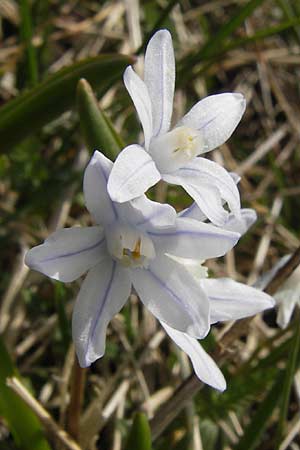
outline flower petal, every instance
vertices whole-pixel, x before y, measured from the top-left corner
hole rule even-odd
[[[170,183],[181,185],[192,197],[196,202],[203,213],[214,223],[219,226],[223,226],[226,222],[228,218],[228,213],[223,207],[222,199],[228,203],[230,209],[236,216],[240,217],[240,199],[239,192],[235,183],[227,171],[221,166],[205,158],[196,158],[184,167],[171,174],[163,175],[163,179]]]
[[[66,282],[70,282],[78,278],[102,259],[106,256],[105,238],[101,227],[95,226],[86,228],[77,227],[58,230],[48,237],[43,244],[35,247],[28,251],[25,258],[25,262],[30,268],[38,271],[54,279]]]
[[[190,206],[179,213],[178,216],[188,218],[194,219],[200,221],[206,221],[207,217],[199,207],[195,201]],[[250,209],[242,209],[240,212],[245,221],[247,225],[247,229],[249,229],[256,219],[256,214],[254,210]],[[240,176],[233,172],[229,172],[230,177],[232,178],[235,184],[238,184],[240,180]],[[231,225],[231,220],[235,219],[238,220],[238,219],[234,214],[230,214],[227,219]],[[230,228],[226,228],[224,225],[224,228],[228,229]],[[237,231],[232,229],[231,231]],[[225,203],[223,199],[223,204]],[[255,220],[254,219],[255,216]]]
[[[206,336],[209,330],[209,305],[207,297],[201,287],[185,269],[182,265],[172,260],[166,256],[161,256],[156,258],[153,264],[147,269],[134,269],[130,271],[131,281],[141,300],[150,311],[160,320],[162,320],[172,327],[196,337],[202,338]]]
[[[105,349],[106,330],[109,322],[123,307],[130,294],[131,284],[127,271],[108,257],[99,264],[90,270],[82,285],[74,307],[72,322],[72,333],[76,351],[79,361],[81,367],[87,367],[97,359],[103,356]]]
[[[144,131],[145,141],[145,148],[148,149],[150,140],[152,135],[152,109],[151,102],[147,88],[145,84],[141,79],[134,71],[131,66],[126,68],[124,75],[124,83],[129,94],[134,104]]]
[[[133,199],[140,196],[160,180],[161,176],[156,167],[154,162],[147,152],[140,145],[130,145],[121,151],[114,164],[110,175],[108,181],[107,189],[111,198],[113,201],[122,203]]]
[[[236,320],[256,314],[274,306],[275,302],[274,299],[267,294],[254,288],[226,278],[222,278],[218,279],[204,279],[200,282],[203,288],[208,295],[211,307],[211,324],[219,321]]]
[[[224,226],[224,228],[230,231],[234,231],[240,233],[241,235],[245,234],[248,230],[254,223],[257,219],[257,215],[255,211],[255,210],[248,208],[243,208],[245,209],[241,209],[240,214],[241,212],[241,217],[237,217],[232,213],[230,214],[226,223]]]
[[[199,222],[192,219],[178,218],[176,222],[176,229],[166,229],[151,231],[147,233],[153,240],[155,246],[156,252],[165,253],[180,257],[204,260],[210,258],[222,256],[228,252],[236,243],[241,235],[237,233],[221,229],[210,224]]]
[[[170,126],[173,106],[173,101],[175,82],[175,60],[171,34],[166,30],[161,30],[156,32],[149,42],[146,50],[145,59],[144,79],[149,93],[152,105],[153,123],[153,135],[155,136],[167,132]]]
[[[201,210],[196,202],[193,202],[189,207],[181,211],[178,215],[178,217],[183,218],[187,218],[196,220],[202,222],[206,220],[207,218],[206,216]]]
[[[280,328],[285,329],[288,325],[291,319],[293,312],[298,300],[295,296],[291,295],[291,290],[282,290],[274,296],[276,300],[278,306],[278,310],[276,320],[276,322]]]
[[[143,195],[127,203],[118,205],[118,212],[123,222],[131,224],[147,232],[159,228],[168,228],[174,225],[177,217],[175,209],[171,206],[167,204],[162,204],[158,202],[152,201]]]
[[[184,125],[199,130],[203,133],[204,145],[204,153],[218,147],[228,140],[240,121],[246,107],[246,101],[243,95],[238,93],[225,93],[216,95],[209,96],[200,101],[192,107],[190,111],[181,119],[177,126],[182,126]]]
[[[85,171],[83,185],[85,200],[86,205],[95,222],[99,224],[109,224],[117,219],[117,211],[107,192],[107,183],[113,164],[111,161],[98,151],[95,151]]]
[[[185,190],[195,201],[195,202],[206,217],[214,224],[221,227],[224,226],[228,219],[229,213],[223,208],[223,204],[221,198],[220,193],[216,186],[209,186],[199,180],[198,179],[199,186],[188,184],[184,178],[179,176],[169,175],[164,175],[163,180],[171,184],[181,185]],[[200,219],[204,216],[200,215]]]
[[[226,389],[226,381],[222,373],[214,361],[205,351],[197,340],[182,332],[178,331],[161,321],[161,324],[166,332],[178,347],[188,355],[191,360],[195,373],[201,381],[222,392]]]

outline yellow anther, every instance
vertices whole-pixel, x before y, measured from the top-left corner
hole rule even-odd
[[[139,259],[141,256],[141,252],[140,254],[141,248],[141,238],[139,237],[135,245],[135,247],[133,251],[132,252],[132,257],[135,259]]]

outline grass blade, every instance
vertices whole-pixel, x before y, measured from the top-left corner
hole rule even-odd
[[[5,420],[13,436],[17,446],[22,450],[51,450],[44,436],[39,420],[32,411],[12,390],[7,387],[6,382],[7,378],[15,376],[16,377],[20,377],[12,362],[1,337],[0,338],[0,355],[1,359],[0,370],[0,414]]]
[[[289,405],[290,394],[292,385],[294,378],[295,373],[297,369],[297,358],[299,353],[300,343],[300,325],[299,327],[300,312],[298,308],[295,316],[294,327],[294,334],[290,349],[289,358],[287,362],[287,366],[285,372],[285,376],[282,388],[281,406],[279,415],[279,419],[277,431],[277,441],[279,445],[282,440],[284,433]]]
[[[284,374],[279,372],[277,379],[273,386],[265,398],[261,403],[256,412],[251,422],[246,428],[242,437],[239,442],[234,448],[236,450],[251,450],[255,449],[262,436],[271,415],[278,403],[279,399],[278,393],[283,380]]]
[[[97,149],[103,152],[108,157],[112,159],[116,157],[124,145],[120,137],[116,132],[108,119],[100,109],[96,98],[89,83],[85,79],[81,79],[78,84],[77,89],[77,102],[82,133],[87,147],[92,152]]]
[[[52,120],[56,118],[64,112],[74,106],[76,95],[76,88],[78,81],[82,78],[87,78],[91,85],[103,94],[113,83],[119,79],[126,66],[132,62],[131,58],[121,55],[103,55],[79,62],[62,69],[34,88],[13,100],[0,109],[0,138],[1,146],[0,153],[6,151],[24,139],[37,131]]]
[[[227,40],[233,33],[254,11],[257,8],[265,1],[263,0],[251,0],[240,8],[236,14],[232,16],[230,20],[222,26],[218,32],[214,36],[207,39],[206,43],[200,50],[200,51],[188,56],[182,61],[180,69],[180,76],[183,77],[190,69],[193,65],[202,61],[212,58],[219,50],[225,46]]]
[[[29,81],[29,86],[35,86],[38,81],[38,66],[37,59],[36,50],[32,43],[32,26],[31,13],[29,4],[28,0],[20,0],[21,29],[21,38],[24,43],[26,50],[26,57],[27,69]]]
[[[136,413],[133,422],[132,427],[130,431],[127,443],[125,450],[151,450],[151,434],[149,424],[145,414],[141,413]]]

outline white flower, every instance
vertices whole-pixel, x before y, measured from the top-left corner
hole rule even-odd
[[[277,323],[282,329],[286,328],[290,321],[294,310],[296,305],[300,306],[300,266],[298,266],[283,284],[274,296],[275,299],[278,306]]]
[[[207,268],[202,265],[203,261],[169,256],[175,260],[186,268],[200,285],[208,297],[210,304],[210,323],[241,319],[258,313],[266,309],[273,307],[275,303],[272,297],[265,293],[252,287],[239,283],[227,278],[213,279],[207,279]],[[220,391],[226,390],[226,382],[222,373],[211,357],[207,354],[198,341],[194,338],[182,332],[172,329],[161,322],[166,331],[176,344],[190,357],[195,373],[201,381]],[[230,219],[227,223],[227,227],[234,230],[239,229],[243,235],[256,219],[256,214],[254,210],[250,209],[241,209],[241,219],[237,219],[231,215]],[[185,211],[186,216],[200,217],[201,212],[195,203]]]
[[[241,235],[246,233],[247,231],[257,219],[257,215],[254,209],[248,208],[242,208],[238,217],[231,213],[229,214],[227,219],[225,223],[222,228],[230,231],[234,231],[240,233]],[[193,219],[202,222],[204,222],[207,218],[203,213],[195,202],[188,208],[187,208],[178,214],[179,217]]]
[[[300,264],[292,273],[274,295],[278,310],[276,321],[280,328],[285,329],[288,325],[291,319],[293,312],[297,304],[300,308]],[[260,289],[264,289],[273,279],[279,270],[287,263],[291,256],[292,255],[284,255],[274,266],[271,270],[258,279],[258,281],[254,284]]]
[[[213,324],[224,321],[241,319],[258,313],[274,306],[275,302],[269,295],[255,288],[239,283],[227,278],[213,279],[203,279],[195,278],[208,297],[210,305],[210,323]],[[226,382],[222,373],[214,361],[204,350],[199,342],[194,338],[183,332],[174,329],[168,326],[161,321],[162,325],[168,334],[172,339],[190,358],[195,372],[198,378],[205,383],[218,390],[223,391],[226,389]],[[180,261],[189,271],[191,267],[190,261]],[[195,267],[201,264],[197,261],[191,271],[193,276],[195,273]]]
[[[231,211],[238,215],[240,210],[240,199],[238,189],[227,171],[219,165],[207,159],[197,157],[223,144],[232,135],[244,112],[246,103],[243,95],[236,93],[226,93],[207,97],[200,101],[170,130],[175,80],[175,63],[171,34],[166,30],[160,30],[150,40],[145,54],[144,81],[129,67],[125,70],[124,77],[125,85],[133,101],[143,128],[145,139],[144,148],[139,145],[131,145],[125,148],[117,158],[108,182],[108,191],[112,199],[117,202],[124,202],[139,196],[161,179],[173,184],[181,185],[196,202],[207,217],[215,224],[222,226],[225,222],[229,213],[223,208],[222,199],[226,201]]]
[[[106,329],[109,322],[122,308],[130,294],[132,285],[144,304],[157,318],[168,326],[194,337],[204,338],[210,329],[210,309],[208,297],[199,283],[177,262],[169,258],[165,253],[180,257],[205,259],[223,255],[234,246],[240,235],[235,232],[220,229],[212,225],[185,218],[177,218],[175,211],[171,206],[152,202],[144,196],[127,203],[121,204],[112,202],[107,191],[107,182],[113,163],[96,150],[85,172],[84,179],[84,192],[86,205],[98,226],[83,228],[78,227],[60,230],[51,235],[43,244],[32,249],[27,253],[25,261],[28,266],[60,281],[71,282],[88,271],[77,298],[73,314],[73,337],[80,365],[86,367],[104,354]]]

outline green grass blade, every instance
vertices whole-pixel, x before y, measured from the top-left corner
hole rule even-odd
[[[247,37],[235,40],[234,42],[227,45],[221,50],[217,56],[220,56],[220,54],[224,53],[237,48],[242,47],[247,44],[259,41],[271,36],[277,35],[281,32],[300,24],[300,18],[295,18],[281,23],[275,26],[256,31],[252,36],[247,36]]]
[[[263,0],[251,0],[240,8],[236,14],[225,24],[224,24],[214,36],[209,38],[200,51],[192,55],[187,56],[181,64],[181,76],[185,75],[187,70],[190,71],[192,66],[197,63],[204,61],[214,56],[219,50],[225,46],[227,40],[233,33],[254,11],[258,7],[265,1]]]
[[[162,12],[162,13],[152,28],[150,32],[148,32],[144,38],[143,42],[136,52],[136,54],[140,54],[144,52],[148,43],[148,42],[155,32],[161,28],[175,6],[178,2],[178,0],[170,0],[167,6]]]
[[[0,368],[0,414],[4,419],[13,436],[17,446],[22,450],[50,450],[50,447],[45,439],[41,425],[38,419],[27,405],[10,389],[6,385],[6,379],[13,376],[20,377],[12,362],[0,335],[0,357],[1,361]]]
[[[282,10],[284,15],[285,15],[286,19],[291,20],[291,21],[297,18],[299,18],[299,14],[295,13],[292,6],[288,0],[277,0],[277,3]],[[297,38],[298,43],[300,43],[300,29],[299,24],[295,24],[294,29],[294,33],[296,40]]]
[[[151,434],[149,424],[145,414],[141,413],[136,413],[133,422],[129,435],[125,450],[151,450],[152,446],[151,445]]]
[[[79,62],[62,69],[34,88],[8,103],[0,109],[0,152],[6,152],[13,146],[34,133],[67,110],[73,107],[76,99],[76,88],[78,81],[82,78],[86,78],[93,87],[103,93],[116,81],[120,79],[120,77],[126,66],[132,62],[131,58],[121,55],[103,55]]]
[[[244,433],[237,445],[234,448],[234,450],[251,450],[255,449],[261,438],[264,431],[273,412],[279,401],[279,397],[278,393],[282,384],[284,374],[280,372],[279,373],[276,381],[265,398],[261,403],[251,421],[244,431]]]
[[[287,366],[285,372],[285,376],[282,388],[281,404],[278,424],[277,435],[277,442],[280,443],[283,438],[286,424],[286,420],[289,406],[289,402],[292,384],[293,382],[295,373],[297,369],[297,358],[299,353],[300,345],[300,325],[299,327],[300,312],[298,308],[297,311],[294,323],[294,334],[290,349],[289,358],[287,362]]]
[[[97,149],[102,152],[111,159],[115,159],[118,154],[124,145],[121,139],[106,116],[100,109],[96,98],[89,83],[85,79],[81,79],[78,84],[77,91],[77,103],[82,133],[87,147],[92,152]]]
[[[221,48],[203,65],[197,70],[190,74],[193,77],[199,76],[203,74],[209,69],[211,65],[220,60],[220,57],[224,57],[228,52],[241,47],[244,47],[249,44],[256,42],[261,41],[269,37],[278,35],[281,32],[289,29],[294,27],[300,23],[300,18],[294,18],[294,19],[280,23],[280,24],[261,30],[259,30],[251,36],[247,36],[243,38],[237,39]]]
[[[29,81],[29,86],[35,86],[38,81],[38,67],[36,50],[32,43],[32,34],[33,36],[32,27],[31,13],[28,0],[20,0],[21,29],[21,38],[24,43],[26,51],[26,57],[27,69]]]

